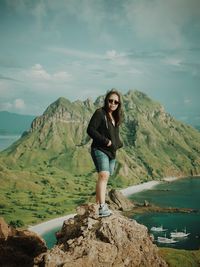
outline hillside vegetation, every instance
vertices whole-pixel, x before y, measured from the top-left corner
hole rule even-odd
[[[95,192],[96,173],[89,153],[91,141],[86,132],[87,125],[94,111],[104,103],[101,95],[94,103],[90,100],[72,102],[62,97],[50,105],[42,115],[34,119],[28,132],[6,150],[0,153],[0,195],[1,215],[9,222],[15,223],[18,219],[23,224],[31,224],[74,211],[76,205],[88,200]],[[200,174],[200,132],[190,126],[176,120],[166,112],[160,104],[152,100],[146,95],[138,91],[130,91],[123,96],[124,120],[121,129],[121,138],[125,146],[118,151],[117,158],[118,160],[114,176],[109,181],[109,187],[121,188],[130,185],[154,179],[161,179],[166,176],[187,176]]]
[[[191,251],[185,250],[176,249],[168,248],[159,248],[159,253],[166,262],[168,263],[169,267],[199,267],[200,265],[200,250],[195,250]]]

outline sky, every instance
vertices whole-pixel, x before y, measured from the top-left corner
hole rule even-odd
[[[59,97],[65,97],[71,101],[91,99],[95,100],[99,95],[103,95],[109,90],[116,87],[123,95],[130,90],[138,90],[144,92],[152,99],[160,102],[167,112],[181,120],[200,125],[200,25],[200,0],[84,0],[0,0],[0,111],[5,110],[21,114],[41,115],[47,107]]]

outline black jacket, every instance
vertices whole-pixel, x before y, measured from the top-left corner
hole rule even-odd
[[[92,146],[93,147],[98,149],[102,151],[108,155],[113,160],[116,156],[116,150],[122,147],[123,145],[119,137],[119,127],[117,126],[113,126],[113,124],[107,119],[105,110],[102,108],[100,108],[95,111],[89,123],[87,130],[88,135],[93,139]],[[109,142],[110,139],[112,143],[112,145],[108,147],[107,145]]]

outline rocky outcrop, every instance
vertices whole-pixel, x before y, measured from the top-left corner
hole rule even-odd
[[[106,201],[109,205],[112,210],[116,210],[125,211],[133,209],[135,207],[134,203],[127,198],[119,191],[115,189],[111,189],[108,193],[106,197]]]
[[[131,220],[121,215],[118,211],[114,211],[110,217],[100,218],[97,215],[97,205],[85,205],[77,208],[77,214],[75,217],[64,222],[63,226],[60,232],[57,233],[57,238],[58,242],[56,246],[46,253],[42,254],[35,259],[35,266],[56,267],[60,266],[67,267],[78,267],[82,266],[87,267],[103,267],[116,266],[114,267],[137,266],[158,266],[163,267],[167,266],[166,262],[159,256],[157,247],[152,242],[150,238],[146,227],[137,223],[135,220]]]
[[[34,265],[34,258],[42,253],[48,251],[44,241],[36,234],[32,232],[25,230],[18,230],[12,227],[7,225],[3,218],[0,218],[0,266],[5,267],[30,267]]]

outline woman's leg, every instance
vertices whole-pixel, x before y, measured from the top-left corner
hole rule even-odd
[[[109,172],[107,171],[102,171],[98,173],[98,179],[96,185],[96,200],[97,204],[101,204],[105,203],[105,199],[107,183],[109,178]]]
[[[102,171],[98,173],[98,179],[96,185],[96,203],[98,204],[105,203],[105,199],[107,184],[109,177],[109,176],[113,174],[115,166],[116,160],[114,159],[110,160],[109,161],[109,167],[110,171]]]
[[[105,199],[107,184],[110,174],[110,170],[109,157],[103,152],[97,149],[92,149],[91,152],[92,157],[97,171],[98,173],[98,178],[96,184],[96,203],[104,206],[104,210],[106,206],[106,209],[107,210],[102,212],[105,214],[106,212],[106,216],[109,216],[110,212],[108,209],[105,204]]]

